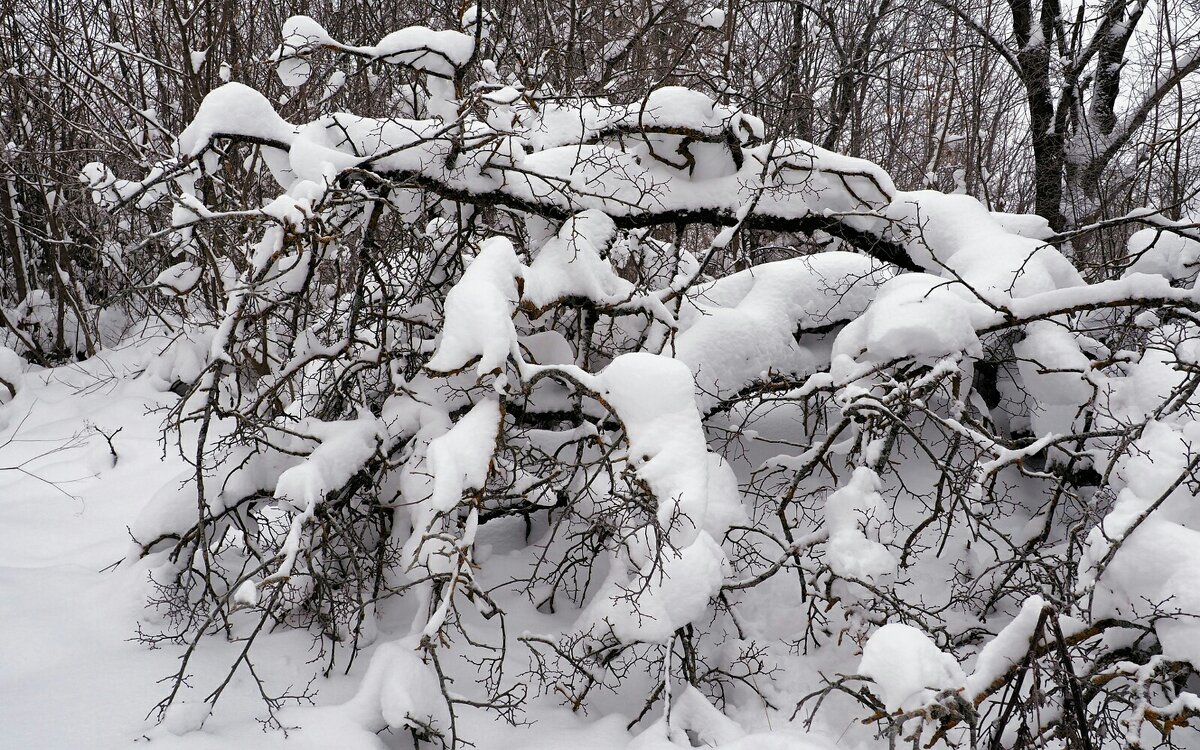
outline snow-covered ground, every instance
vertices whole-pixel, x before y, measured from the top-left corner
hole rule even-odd
[[[314,683],[316,706],[292,706],[279,715],[289,732],[264,732],[258,720],[266,715],[254,685],[243,671],[199,732],[194,700],[177,705],[160,725],[149,715],[168,687],[159,681],[175,672],[183,647],[169,643],[157,649],[137,639],[139,626],[151,633],[154,624],[144,602],[151,593],[146,566],[129,558],[131,525],[158,489],[172,483],[186,468],[175,445],[162,443],[162,408],[178,398],[140,374],[162,344],[151,338],[112,350],[79,364],[25,373],[18,397],[0,407],[0,644],[0,747],[34,750],[152,746],[158,748],[376,748],[413,746],[408,734],[373,734],[352,721],[358,684],[371,667],[371,656],[392,638],[384,631],[346,677],[338,670]],[[629,747],[642,750],[680,746],[667,741],[662,723],[651,716],[628,733],[628,715],[576,715],[548,699],[533,702],[526,726],[511,727],[480,712],[467,713],[463,734],[480,748],[607,750]],[[271,686],[304,685],[313,673],[310,635],[297,631],[271,633],[258,652],[259,669]],[[748,733],[715,720],[709,743],[736,749],[829,747],[833,741],[786,728],[787,717],[763,714],[741,722],[777,728],[772,733]],[[215,636],[203,640],[189,682],[201,696],[222,678],[240,646]],[[676,700],[677,712],[702,703]],[[402,661],[384,667],[402,671]]]
[[[100,570],[123,558],[129,543],[126,527],[147,499],[147,493],[177,470],[172,461],[162,459],[157,418],[148,411],[163,401],[145,382],[122,377],[137,360],[134,352],[109,352],[82,365],[27,374],[19,397],[0,408],[0,631],[4,645],[0,650],[0,721],[6,746],[26,748],[122,747],[140,735],[147,708],[154,703],[155,683],[174,657],[169,651],[152,651],[131,641],[141,607],[137,593],[138,580],[124,571],[104,573]],[[113,467],[107,443],[97,430],[119,430],[113,441],[120,458]]]

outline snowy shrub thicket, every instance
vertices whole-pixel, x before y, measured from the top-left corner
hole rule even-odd
[[[1091,748],[1185,743],[1200,708],[1200,415],[1200,293],[1195,285],[1200,232],[1147,210],[1121,261],[1086,276],[1045,218],[991,211],[973,196],[899,188],[877,164],[774,133],[730,97],[663,82],[629,94],[538,90],[490,59],[495,19],[471,7],[455,29],[400,28],[377,40],[338,39],[307,15],[287,19],[271,61],[282,83],[298,88],[329,61],[405,93],[371,116],[342,100],[290,120],[258,89],[228,81],[204,96],[166,158],[139,174],[95,161],[80,176],[97,203],[117,216],[170,217],[145,240],[171,248],[147,293],[170,340],[140,376],[179,396],[165,418],[167,442],[192,468],[156,492],[133,522],[126,560],[154,581],[141,640],[181,652],[177,673],[165,679],[156,718],[200,727],[238,674],[259,684],[267,724],[287,728],[317,709],[363,731],[405,733],[422,746],[461,747],[481,739],[463,731],[464,716],[485,711],[521,723],[539,703],[624,718],[646,745],[769,747],[768,725],[857,727],[847,737],[926,745]],[[361,674],[356,696],[335,708],[299,709],[321,684],[280,692],[257,661],[262,644],[288,628],[313,634],[312,674]],[[213,637],[237,643],[225,673],[196,672],[191,656]],[[0,347],[0,405],[21,389],[22,360]],[[718,8],[693,19],[700,30],[725,24]],[[323,80],[329,101],[348,77]]]

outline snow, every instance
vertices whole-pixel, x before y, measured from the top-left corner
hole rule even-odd
[[[344,715],[367,731],[378,732],[388,728],[401,729],[411,727],[427,726],[444,730],[449,728],[449,714],[438,679],[432,668],[425,664],[415,651],[418,644],[411,637],[380,645],[373,655],[367,672],[356,695],[348,703],[326,709],[331,713]]]
[[[1024,237],[1039,240],[1046,240],[1055,233],[1045,218],[1035,214],[1017,214],[992,211],[991,216],[1003,231]]]
[[[304,58],[322,47],[350,51],[390,64],[406,65],[415,69],[449,77],[470,59],[474,50],[474,40],[472,36],[453,30],[435,31],[423,26],[411,26],[387,34],[374,45],[350,45],[335,41],[320,24],[308,16],[293,16],[285,22],[282,29],[283,41],[271,56],[277,62],[277,71],[285,85],[296,86],[305,83],[312,70]]]
[[[711,747],[720,747],[737,741],[745,737],[746,732],[734,722],[714,707],[705,696],[693,686],[688,685],[674,698],[670,713],[670,722],[672,733],[678,739],[687,742],[686,732],[690,730],[703,745]]]
[[[259,592],[257,587],[253,581],[247,580],[238,586],[233,595],[233,601],[237,604],[247,606],[254,606],[258,604],[259,600]]]
[[[962,688],[965,676],[957,661],[950,655],[943,652],[919,629],[903,623],[888,623],[874,632],[865,645],[858,672],[874,681],[888,712],[909,711],[921,708],[931,701],[939,691]]]
[[[829,538],[826,548],[827,563],[835,575],[870,582],[879,581],[896,569],[897,561],[888,549],[878,542],[868,538],[864,531],[874,525],[874,516],[882,503],[878,491],[882,484],[877,474],[869,468],[861,467],[855,469],[849,481],[827,498],[824,511],[825,523]]]
[[[346,483],[378,451],[386,447],[386,428],[366,410],[361,410],[357,419],[323,423],[312,419],[306,427],[320,443],[299,465],[289,468],[280,475],[275,487],[275,497],[285,500],[302,509],[320,501]]]
[[[430,502],[436,510],[449,511],[461,502],[465,492],[475,492],[483,489],[495,450],[500,426],[500,404],[493,398],[480,401],[446,433],[430,442],[427,452],[427,467],[433,474],[433,492]]]
[[[22,387],[23,373],[25,369],[24,361],[11,348],[0,345],[0,405],[12,399]],[[4,424],[0,422],[0,428]]]
[[[997,294],[1014,297],[1024,297],[1043,292],[1081,285],[1083,280],[1067,259],[1053,246],[1030,237],[1008,233],[994,215],[973,198],[962,195],[947,195],[930,191],[899,192],[885,210],[886,215],[900,223],[888,230],[901,241],[916,262],[928,271],[960,279],[986,298]]]
[[[875,300],[862,315],[847,325],[834,344],[833,357],[848,356],[857,361],[887,362],[895,359],[908,358],[929,361],[957,352],[965,352],[978,356],[983,352],[976,333],[985,310],[961,296],[961,288],[948,283],[940,277],[927,274],[911,273],[898,276],[884,283],[876,293]]]
[[[503,86],[499,88],[489,91],[481,96],[482,99],[490,104],[501,106],[507,106],[516,103],[523,93],[520,90],[512,86]]]
[[[716,135],[723,131],[732,113],[717,103],[706,94],[680,86],[666,86],[654,90],[630,112],[631,122],[642,128],[649,129],[679,127],[694,129],[707,135]]]
[[[7,642],[21,647],[0,649],[0,719],[6,742],[31,750],[78,747],[127,748],[141,732],[146,712],[156,699],[154,682],[169,670],[175,656],[130,642],[146,590],[144,570],[101,574],[100,569],[121,559],[130,540],[126,528],[153,488],[168,483],[180,464],[160,460],[158,416],[146,411],[164,404],[163,397],[145,381],[130,377],[142,364],[125,352],[104,352],[96,360],[27,380],[27,392],[0,409],[0,467],[42,455],[47,446],[67,446],[26,465],[29,474],[0,469],[0,627]],[[87,420],[111,430],[116,424],[125,427],[115,441],[123,459],[94,473],[83,468],[84,457],[100,436],[72,441]],[[96,381],[109,367],[118,379]],[[85,397],[78,394],[91,383],[93,389]],[[56,481],[58,487],[44,483],[39,477]]]
[[[325,84],[325,87],[321,97],[323,101],[330,99],[338,93],[344,85],[346,81],[346,72],[339,70],[333,70],[330,74]]]
[[[285,21],[281,29],[282,39],[280,47],[272,54],[271,59],[276,61],[276,71],[284,86],[297,87],[306,83],[311,73],[311,64],[304,58],[320,47],[334,44],[333,40],[320,24],[308,16],[292,16]]]
[[[998,680],[1007,676],[1008,672],[1026,658],[1039,634],[1035,631],[1048,605],[1041,596],[1033,596],[1026,600],[1017,616],[1002,629],[994,638],[987,642],[976,658],[972,671],[965,684],[967,699],[974,700],[993,687]]]
[[[1081,350],[1076,339],[1061,326],[1047,321],[1037,321],[1026,327],[1024,339],[1013,346],[1020,374],[1035,404],[1032,416],[1032,427],[1035,434],[1040,435],[1070,433],[1084,405],[1092,399],[1094,389],[1087,377],[1092,370],[1089,359]]]
[[[543,309],[560,300],[572,298],[588,299],[599,305],[615,305],[629,298],[633,289],[632,284],[616,274],[610,263],[601,256],[614,237],[616,230],[611,218],[599,211],[587,210],[567,219],[556,236],[545,242],[524,274],[525,281],[522,299],[536,309]]]
[[[715,29],[721,29],[725,24],[726,15],[724,10],[717,6],[713,6],[701,13],[698,17],[698,24],[703,27]]]
[[[178,668],[174,647],[155,649],[131,641],[137,624],[154,633],[155,621],[142,607],[151,591],[146,576],[158,563],[128,560],[114,571],[99,572],[125,556],[130,539],[127,527],[156,488],[178,489],[177,476],[189,473],[178,456],[163,454],[159,446],[161,414],[151,411],[176,400],[156,389],[152,378],[133,377],[164,343],[160,338],[102,354],[87,362],[45,373],[19,392],[19,400],[0,406],[0,444],[19,426],[11,417],[29,412],[12,441],[0,449],[0,468],[42,453],[48,445],[65,447],[27,465],[29,474],[0,470],[0,612],[4,638],[23,647],[0,650],[0,720],[7,742],[28,750],[86,747],[105,750],[130,747],[145,733],[164,748],[301,747],[378,748],[376,730],[388,725],[403,727],[413,718],[444,717],[435,677],[419,682],[428,669],[408,644],[383,644],[361,663],[366,676],[361,687],[334,679],[322,687],[322,707],[287,707],[304,727],[285,740],[281,733],[263,733],[255,718],[260,709],[253,686],[238,678],[232,688],[239,694],[211,716],[202,696],[214,685],[205,684],[241,646],[215,640],[201,646],[197,670],[205,676],[194,692],[171,708],[163,724],[156,727],[146,714],[163,695],[158,680]],[[283,681],[303,685],[310,675],[287,653],[304,653],[310,637],[284,634],[255,661]],[[123,428],[115,442],[120,461],[84,470],[84,457],[92,448],[109,450],[96,432],[82,433],[84,423]],[[234,591],[232,602],[252,606],[260,592],[247,580]],[[183,507],[185,526],[196,521],[194,490]],[[597,748],[618,750],[628,741],[622,730]],[[330,443],[348,440],[357,428],[324,432]],[[361,719],[375,728],[355,732]],[[70,720],[64,720],[63,706],[71,705]],[[228,485],[229,495],[246,488]],[[52,478],[57,487],[38,478]]]
[[[273,57],[279,59],[291,55],[300,55],[309,53],[318,47],[334,43],[327,31],[319,23],[309,16],[297,15],[287,19],[281,27],[282,42]]]
[[[356,166],[362,162],[362,158],[337,147],[344,140],[329,125],[324,119],[298,128],[289,153],[289,160],[292,172],[300,179],[317,184],[331,183],[341,171]]]
[[[707,532],[700,532],[688,546],[678,550],[667,549],[660,552],[664,559],[645,561],[636,584],[614,578],[597,594],[595,602],[580,616],[583,623],[604,623],[621,643],[650,642],[666,642],[680,628],[701,618],[708,609],[709,601],[719,590],[724,578],[725,554]]]
[[[709,452],[696,406],[691,375],[686,365],[668,357],[646,353],[629,353],[616,358],[601,372],[591,376],[572,367],[548,367],[568,373],[601,401],[622,424],[628,443],[627,464],[655,497],[657,524],[666,536],[656,540],[647,527],[626,539],[605,583],[579,618],[579,630],[596,634],[598,630],[609,632],[623,643],[664,641],[682,626],[702,616],[721,587],[726,571],[726,555],[717,541],[731,525],[744,519],[733,470],[722,458]],[[539,367],[525,364],[526,371],[537,372]]]
[[[164,292],[174,295],[185,295],[194,289],[201,279],[204,269],[190,261],[183,261],[164,270],[153,280],[153,285],[161,287]]]
[[[200,51],[194,50],[189,53],[189,60],[191,71],[194,73],[198,73],[206,61],[207,59],[207,50],[202,50]]]
[[[434,31],[422,26],[412,26],[391,33],[382,38],[376,46],[355,48],[385,62],[406,65],[417,69],[451,76],[456,69],[463,66],[474,52],[474,38],[468,35],[454,30]]]
[[[159,726],[160,730],[164,731],[173,735],[184,735],[199,730],[211,714],[211,706],[203,701],[180,701],[169,707],[162,722]]]
[[[312,65],[308,60],[297,57],[285,57],[276,64],[276,72],[284,86],[294,88],[304,85],[309,79],[312,73]]]
[[[1182,281],[1194,278],[1200,266],[1200,242],[1158,229],[1149,228],[1141,230],[1133,234],[1127,242],[1127,248],[1130,256],[1134,261],[1127,270],[1125,275],[1140,273],[1160,275],[1172,281]]]
[[[426,366],[430,371],[448,373],[461,369],[477,359],[476,371],[481,378],[486,374],[504,371],[505,364],[516,345],[516,330],[511,319],[519,299],[516,280],[522,275],[523,268],[518,260],[511,242],[504,238],[493,238],[486,241],[459,281],[446,296],[444,325],[436,353]]]
[[[690,293],[679,314],[679,332],[673,341],[674,355],[692,369],[701,404],[706,408],[735,394],[767,372],[800,376],[810,374],[828,361],[822,346],[806,346],[797,341],[796,331],[826,328],[852,320],[866,310],[885,274],[865,256],[832,251],[815,256],[768,263],[723,278]],[[756,332],[752,337],[743,334],[748,330]]]
[[[1118,463],[1117,501],[1102,523],[1089,532],[1080,566],[1082,585],[1091,590],[1090,616],[1097,618],[1141,612],[1161,601],[1172,611],[1195,612],[1200,605],[1200,590],[1194,574],[1200,564],[1200,516],[1197,512],[1194,493],[1185,482],[1173,487],[1178,478],[1193,470],[1200,425],[1190,419],[1179,425],[1150,420],[1130,453]],[[1193,617],[1164,617],[1153,622],[1165,658],[1200,662],[1200,627]],[[1154,512],[1140,520],[1153,506]]]
[[[625,104],[551,96],[484,62],[465,102],[455,83],[476,52],[474,35],[412,26],[360,47],[334,40],[313,18],[292,16],[272,60],[285,85],[305,86],[319,50],[409,67],[425,96],[400,118],[326,114],[293,127],[261,94],[234,82],[213,90],[176,143],[176,158],[136,182],[89,163],[80,176],[99,204],[156,201],[168,192],[182,260],[158,274],[152,286],[183,298],[209,273],[220,302],[205,314],[200,294],[169,302],[171,333],[146,333],[81,364],[45,370],[26,364],[8,337],[0,353],[0,479],[0,614],[20,652],[0,656],[0,679],[34,685],[3,708],[2,724],[49,747],[84,746],[76,727],[41,726],[59,694],[112,711],[94,744],[116,746],[142,734],[167,747],[254,746],[255,685],[241,674],[229,714],[209,712],[200,683],[229,664],[247,622],[274,593],[316,590],[303,567],[343,563],[329,500],[368,466],[382,465],[364,502],[381,538],[354,540],[396,553],[380,585],[410,593],[363,602],[363,652],[346,679],[323,679],[319,705],[286,708],[298,745],[381,747],[389,730],[449,728],[448,700],[474,700],[479,668],[457,650],[505,642],[498,673],[526,667],[514,634],[548,633],[569,662],[530,702],[532,715],[558,717],[556,747],[803,747],[818,742],[758,700],[756,684],[707,694],[660,667],[698,643],[701,669],[759,642],[778,669],[763,693],[780,706],[814,690],[818,674],[849,673],[855,643],[865,642],[860,667],[891,712],[918,710],[946,689],[975,700],[1022,659],[1049,604],[1038,596],[1004,598],[984,613],[945,602],[975,600],[1002,566],[997,549],[1031,538],[1048,514],[1035,456],[1046,451],[1049,470],[1067,454],[1057,437],[1094,429],[1076,461],[1113,472],[1104,493],[1070,498],[1105,519],[1087,531],[1073,622],[1146,616],[1165,658],[1200,664],[1200,629],[1189,615],[1200,610],[1200,515],[1189,479],[1200,435],[1186,391],[1171,410],[1162,408],[1200,355],[1178,316],[1143,311],[1120,341],[1091,329],[1130,301],[1196,307],[1197,242],[1153,229],[1133,236],[1121,278],[1086,285],[1041,218],[991,212],[969,196],[899,190],[881,168],[792,139],[762,144],[763,122],[700,91],[665,85]],[[159,627],[171,614],[142,608],[155,587],[187,567],[171,553],[202,516],[223,519],[205,552],[233,562],[212,596],[230,631],[198,645],[194,681],[154,729],[118,701],[153,705],[155,682],[177,659],[124,643],[134,624]],[[372,306],[389,294],[402,316],[341,317],[346,295],[305,285],[347,249],[335,241],[297,250],[296,235],[360,220],[353,207],[325,203],[355,199],[355,170],[376,170],[404,185],[384,198],[424,243],[384,249],[393,268],[362,290]],[[748,220],[827,220],[902,247],[921,271],[903,273],[856,252],[829,250],[721,276],[732,239]],[[200,202],[199,177],[229,166],[211,141],[226,135],[257,140],[283,193],[226,215]],[[261,239],[236,246],[243,266],[200,265],[192,225],[226,216],[266,223]],[[647,210],[713,215],[719,225],[703,264],[703,240],[676,248],[639,226]],[[281,628],[262,637],[264,674],[303,681],[317,670],[301,654],[310,634]],[[197,471],[174,448],[195,445],[198,427],[189,421],[157,447],[163,409],[212,417],[205,497],[197,497]],[[483,745],[534,746],[550,735],[495,728],[466,708],[462,720]],[[596,726],[546,707],[591,679],[597,670]],[[963,389],[983,359],[1001,360],[1001,407]],[[55,298],[35,288],[17,309],[21,330],[49,330]],[[635,739],[622,726],[648,684],[664,691]],[[815,606],[823,609],[817,648],[792,649]],[[316,396],[336,381],[338,416],[312,417]],[[85,419],[126,427],[109,453]],[[442,264],[419,300],[408,276],[431,261]],[[330,305],[291,331],[286,316],[324,296]],[[46,604],[47,595],[85,607],[82,625]],[[334,69],[319,92],[323,102],[338,94],[348,74]],[[703,28],[723,27],[726,15],[714,6],[693,17]],[[899,570],[903,534],[929,529]],[[936,632],[973,668],[970,676],[926,634]],[[272,527],[262,551],[238,525]],[[983,618],[994,639],[956,641]],[[488,231],[456,236],[454,214]],[[114,698],[102,690],[125,679],[137,686]],[[569,571],[556,579],[543,568],[558,557]],[[966,439],[953,457],[924,456]],[[180,386],[199,386],[185,403],[173,399]],[[35,453],[43,442],[64,446],[61,455]],[[236,425],[229,404],[254,408]],[[14,437],[28,412],[33,435]],[[110,580],[91,572],[117,561]],[[503,597],[501,620],[485,599]]]
[[[295,136],[295,128],[281,118],[266,98],[255,90],[239,83],[229,82],[211,91],[202,101],[192,122],[180,133],[177,147],[182,156],[195,156],[208,146],[215,135],[241,135],[290,145]]]
[[[732,470],[726,462],[709,452],[694,398],[691,374],[685,365],[671,358],[645,353],[630,353],[617,358],[595,377],[593,389],[621,421],[628,439],[629,464],[653,491],[659,503],[657,514],[663,528],[672,530],[672,543],[681,547],[689,546],[704,529],[717,539],[742,511],[735,482],[721,482],[722,478],[732,478]]]
[[[467,193],[498,191],[516,200],[547,203],[576,214],[576,224],[588,209],[625,217],[651,202],[656,210],[717,210],[733,215],[753,203],[758,214],[786,218],[848,214],[846,224],[900,242],[916,262],[932,274],[955,280],[958,295],[968,301],[977,294],[990,304],[1080,285],[1082,280],[1060,253],[1039,240],[1046,228],[1028,217],[990,213],[969,196],[897,191],[886,174],[868,162],[837,155],[798,140],[742,149],[742,167],[736,167],[725,143],[694,143],[688,146],[696,162],[665,164],[649,154],[675,155],[683,137],[670,131],[683,128],[719,140],[728,132],[743,140],[760,134],[762,123],[699,92],[676,86],[660,87],[632,105],[549,103],[514,135],[495,140],[494,148],[466,150],[456,171],[444,168],[452,146],[445,123],[459,116],[451,93],[436,93],[429,101],[430,120],[377,120],[332,114],[296,128],[281,119],[261,95],[232,82],[212,91],[178,142],[181,155],[197,154],[215,134],[233,134],[280,143],[289,149],[286,167],[272,162],[272,169],[285,188],[297,177],[324,185],[344,169],[368,163],[387,170],[412,171]],[[619,295],[619,279],[584,253],[576,272],[590,294]],[[452,36],[421,54],[458,61],[469,51],[459,32],[435,32]],[[420,30],[403,30],[385,46],[387,51],[427,37]],[[119,191],[128,189],[93,168],[87,178],[96,190],[107,184]],[[586,142],[614,129],[632,128],[627,141]],[[490,125],[470,120],[464,127],[475,137],[493,137]],[[551,245],[542,264],[563,266],[550,260],[561,246]],[[373,47],[355,47],[363,55],[381,51]],[[552,298],[553,286],[535,300]],[[767,159],[782,168],[763,170]],[[508,164],[521,171],[505,173]],[[304,35],[318,34],[305,26]]]

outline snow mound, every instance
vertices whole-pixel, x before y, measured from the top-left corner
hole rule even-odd
[[[6,403],[14,397],[20,389],[25,367],[24,361],[14,350],[0,344],[0,404]]]
[[[464,492],[483,490],[496,446],[501,420],[500,404],[496,398],[489,398],[480,401],[447,432],[432,441],[427,450],[427,466],[434,476],[431,503],[436,510],[447,511],[461,503]]]
[[[975,659],[973,671],[965,683],[967,696],[971,700],[983,693],[999,680],[1005,677],[1010,669],[1024,659],[1029,651],[1032,639],[1037,635],[1035,631],[1047,606],[1046,601],[1037,595],[1027,599],[1018,615],[984,646]]]
[[[806,347],[797,340],[797,333],[809,330],[828,330],[853,319],[866,310],[885,275],[868,257],[845,252],[830,252],[812,256],[763,264],[708,284],[688,296],[679,314],[679,331],[674,340],[674,355],[692,368],[700,402],[707,409],[770,372],[798,376],[810,374],[828,362],[823,347]]]
[[[478,359],[476,371],[481,378],[487,373],[502,372],[510,354],[516,350],[517,334],[512,320],[519,298],[516,280],[524,273],[510,240],[503,238],[493,238],[484,242],[477,257],[472,261],[460,280],[446,296],[444,326],[436,353],[426,366],[431,372],[452,373]]]
[[[568,218],[556,236],[544,243],[526,272],[523,300],[537,310],[544,309],[556,301],[575,298],[589,300],[598,305],[613,305],[623,301],[631,295],[633,287],[631,283],[618,276],[608,261],[600,255],[608,248],[617,231],[611,218],[597,210],[588,210]]]
[[[872,634],[864,648],[858,672],[873,679],[879,690],[887,711],[891,712],[915,710],[926,705],[938,692],[962,687],[965,679],[963,670],[952,656],[941,651],[923,632],[912,626],[900,623],[890,623],[880,628]]]
[[[882,579],[896,569],[897,561],[887,548],[866,536],[863,529],[872,527],[875,512],[883,504],[879,491],[882,483],[878,475],[868,467],[857,467],[847,484],[828,496],[826,501],[824,515],[829,538],[826,548],[827,563],[835,575],[872,582]]]
[[[240,83],[230,82],[213,90],[203,99],[193,120],[179,135],[177,149],[182,156],[195,156],[208,146],[213,138],[220,135],[233,135],[290,145],[295,136],[296,128],[281,118],[266,98],[257,91]]]
[[[856,361],[882,363],[909,358],[930,361],[961,351],[977,356],[982,353],[973,318],[978,319],[987,313],[986,308],[960,296],[960,289],[940,277],[928,274],[912,273],[895,277],[880,287],[873,302],[864,314],[847,325],[834,343],[833,358],[844,355]]]
[[[371,658],[369,667],[355,696],[345,704],[327,710],[348,716],[358,725],[372,732],[380,732],[386,729],[429,729],[446,732],[450,725],[450,714],[437,676],[433,669],[424,663],[416,651],[418,644],[413,637],[379,645]]]
[[[1180,281],[1194,278],[1200,268],[1200,242],[1158,229],[1148,228],[1134,233],[1127,242],[1128,254],[1135,260],[1124,274],[1144,273],[1160,275],[1173,281]]]

